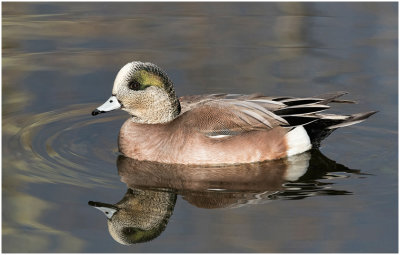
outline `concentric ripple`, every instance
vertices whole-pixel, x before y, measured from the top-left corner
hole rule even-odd
[[[3,130],[12,124],[15,130],[19,127],[18,131],[9,136],[3,134],[3,164],[15,171],[19,171],[27,178],[34,182],[41,182],[64,183],[84,186],[103,185],[110,185],[116,174],[115,158],[118,153],[117,140],[119,129],[127,115],[122,113],[112,113],[98,117],[94,117],[89,114],[98,104],[81,104],[35,115],[26,115],[22,117],[3,119]]]

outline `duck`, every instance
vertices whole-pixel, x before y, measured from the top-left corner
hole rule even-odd
[[[207,165],[244,164],[284,158],[299,154],[320,146],[322,140],[331,134],[334,130],[362,122],[378,111],[372,111],[348,115],[324,113],[331,108],[330,103],[354,103],[354,101],[338,99],[348,92],[334,92],[312,97],[266,96],[259,94],[232,94],[228,93],[184,96],[177,98],[173,83],[164,70],[150,62],[133,61],[123,66],[117,74],[113,85],[111,97],[103,104],[91,112],[93,116],[119,109],[128,112],[131,116],[121,127],[118,138],[119,151],[126,156],[141,161],[153,161],[168,164]]]

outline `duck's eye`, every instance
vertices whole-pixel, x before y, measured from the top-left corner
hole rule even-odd
[[[140,84],[137,80],[133,80],[131,81],[130,81],[128,85],[129,89],[134,90],[139,90],[140,88]]]

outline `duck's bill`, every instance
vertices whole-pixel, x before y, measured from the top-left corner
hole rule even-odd
[[[113,110],[120,109],[121,107],[121,105],[115,96],[111,96],[105,103],[93,111],[92,114],[94,116],[98,114],[108,112]]]
[[[101,211],[110,219],[114,214],[114,213],[118,211],[118,208],[115,206],[111,204],[101,203],[103,202],[97,202],[89,201],[88,204]]]

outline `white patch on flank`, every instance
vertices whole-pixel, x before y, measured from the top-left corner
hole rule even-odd
[[[308,150],[312,147],[309,136],[303,126],[298,126],[286,134],[286,141],[288,148],[287,152],[287,156],[290,156],[298,154],[304,152]]]
[[[297,180],[307,172],[309,166],[309,162],[311,157],[311,153],[302,153],[304,154],[297,155],[290,157],[287,159],[288,165],[288,167],[285,174],[285,180],[290,181],[295,181]]]

